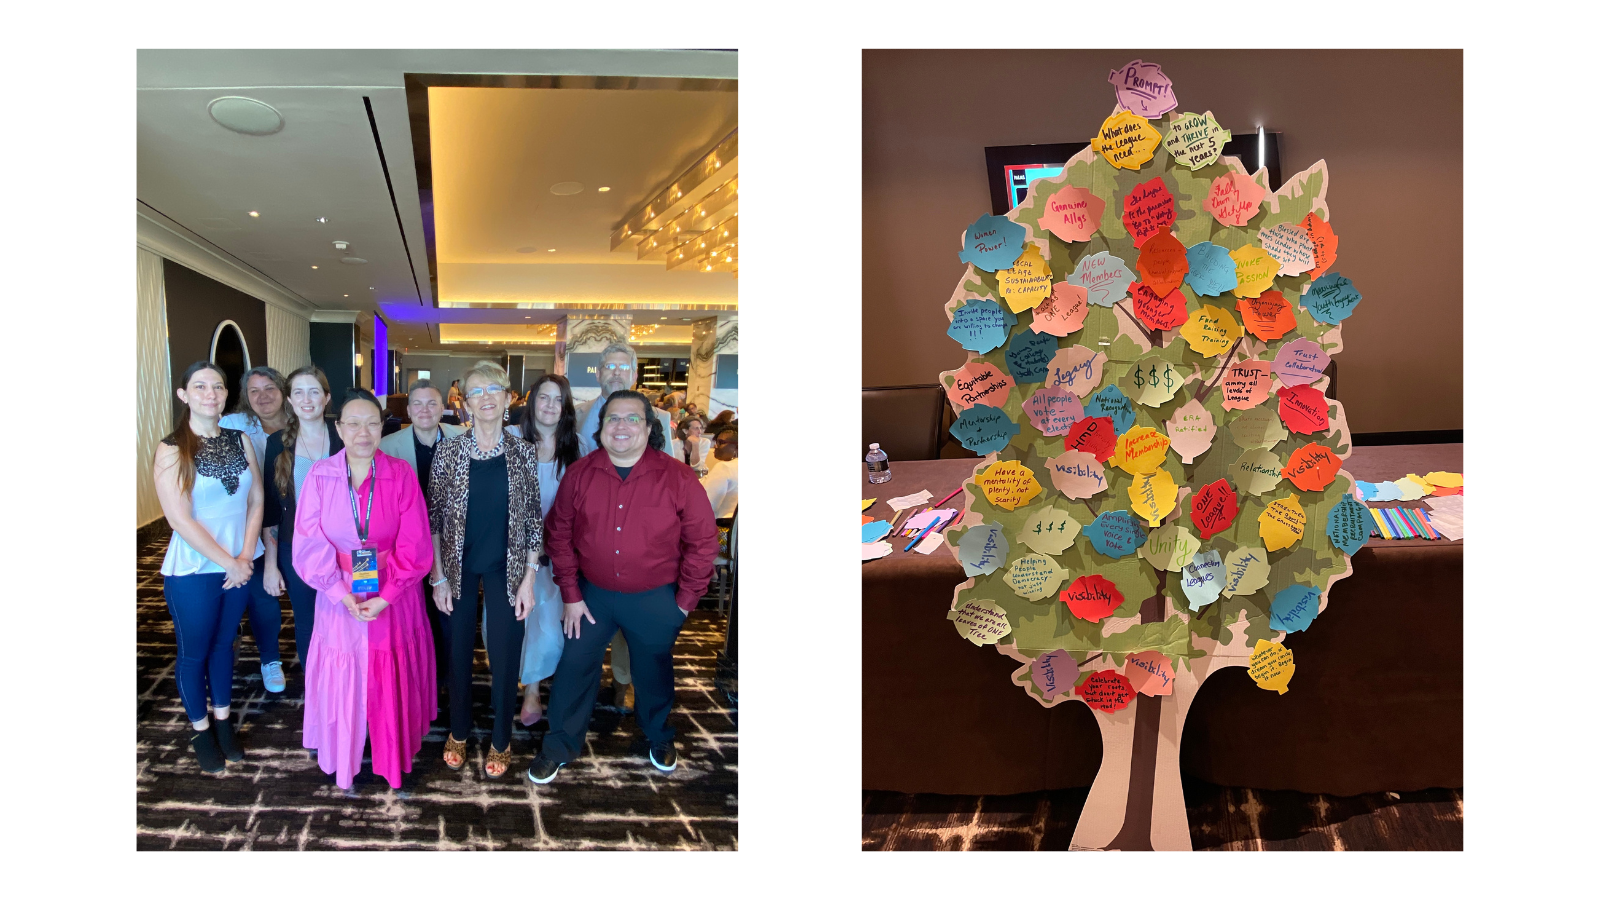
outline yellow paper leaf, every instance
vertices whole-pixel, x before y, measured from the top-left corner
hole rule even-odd
[[[877,501],[874,499],[863,499],[862,502],[862,506],[861,508],[863,512],[874,504]]]
[[[1102,154],[1106,161],[1119,168],[1135,170],[1151,160],[1163,136],[1145,119],[1127,110],[1120,110],[1105,120],[1090,144],[1094,151]]]
[[[1430,484],[1441,487],[1459,487],[1463,485],[1464,481],[1462,474],[1438,471],[1429,473],[1423,478]]]
[[[1248,675],[1263,689],[1276,691],[1280,694],[1286,693],[1295,669],[1292,651],[1281,644],[1259,639],[1250,657]]]
[[[1235,262],[1238,283],[1232,292],[1238,298],[1259,298],[1264,291],[1271,289],[1274,280],[1282,265],[1262,247],[1247,245],[1229,253]]]
[[[1207,304],[1192,313],[1189,319],[1179,330],[1180,334],[1196,352],[1207,358],[1214,357],[1226,352],[1243,333],[1242,327],[1228,311],[1217,306]]]
[[[1018,595],[1033,601],[1040,601],[1052,596],[1059,590],[1062,581],[1068,577],[1068,572],[1060,567],[1050,556],[1039,554],[1029,554],[1016,560],[1009,569],[1003,579]]]
[[[989,600],[967,600],[960,608],[948,612],[946,618],[954,622],[960,635],[978,646],[993,644],[1012,630],[1004,610]]]
[[[1171,512],[1175,506],[1178,490],[1169,471],[1159,468],[1153,474],[1136,474],[1128,489],[1132,511],[1144,519],[1153,528],[1157,527],[1163,518]]]
[[[1409,481],[1417,485],[1422,492],[1423,496],[1430,495],[1435,491],[1436,487],[1434,484],[1415,474],[1408,474],[1403,480]]]
[[[1273,501],[1258,518],[1260,534],[1268,551],[1276,551],[1290,546],[1299,540],[1304,534],[1306,522],[1306,515],[1296,495],[1291,496]]]
[[[1006,510],[1011,510],[1025,504],[1042,493],[1042,487],[1031,471],[1021,461],[1009,460],[995,463],[974,478],[989,502]]]
[[[1029,242],[1012,268],[994,273],[1001,292],[1012,312],[1018,312],[1035,307],[1051,293],[1051,273],[1049,265],[1044,259],[1037,245]]]
[[[1117,438],[1111,463],[1129,474],[1152,474],[1164,464],[1171,441],[1166,435],[1155,429],[1145,426],[1135,425]]]

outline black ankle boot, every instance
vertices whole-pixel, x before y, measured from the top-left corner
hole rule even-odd
[[[206,730],[194,732],[190,742],[197,758],[202,771],[209,773],[221,772],[226,767],[215,736],[214,727]]]
[[[245,755],[233,733],[232,726],[232,718],[217,720],[213,720],[213,730],[216,734],[216,742],[222,754],[228,761],[237,762],[242,761]]]

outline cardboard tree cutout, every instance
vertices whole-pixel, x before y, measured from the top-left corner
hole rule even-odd
[[[1348,280],[1330,270],[1336,245],[1325,200],[1328,176],[1322,160],[1270,192],[1265,170],[1247,174],[1236,157],[1173,155],[1173,128],[1192,127],[1197,114],[1173,109],[1162,119],[1145,121],[1120,105],[1058,177],[1039,180],[1005,220],[1019,227],[1032,274],[1042,257],[1056,298],[1069,278],[1098,295],[1074,306],[1075,327],[1034,327],[1035,319],[1059,316],[1050,299],[1002,318],[990,311],[994,337],[969,349],[968,365],[940,376],[946,390],[963,391],[983,363],[1009,376],[1010,390],[981,409],[995,418],[973,440],[986,455],[964,486],[965,517],[947,533],[949,551],[970,564],[948,612],[962,638],[994,647],[1020,664],[1011,679],[1045,706],[1081,701],[1090,705],[1102,731],[1103,760],[1072,841],[1075,849],[1191,849],[1178,764],[1184,718],[1202,682],[1215,671],[1241,665],[1263,690],[1285,693],[1295,670],[1285,635],[1310,626],[1373,526],[1340,462],[1351,453],[1343,406],[1326,398],[1326,359],[1342,349],[1340,324],[1361,297]],[[1048,199],[1068,188],[1089,192],[1111,211],[1159,194],[1155,180],[1175,204],[1173,219],[1148,235],[1133,233],[1120,216],[1103,215],[1087,240],[1063,241],[1052,229]],[[954,323],[971,304],[1009,313],[1004,275],[971,263],[945,310]],[[1012,343],[1026,343],[1029,372],[1018,373]],[[1106,275],[1123,271],[1156,276],[1134,283]],[[994,216],[973,227],[998,232]],[[1151,243],[1162,258],[1140,260]],[[978,639],[972,622],[988,623]]]

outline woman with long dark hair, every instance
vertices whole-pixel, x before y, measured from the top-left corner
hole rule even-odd
[[[265,537],[269,551],[266,557],[264,585],[275,596],[287,588],[294,619],[295,643],[302,671],[306,667],[315,621],[317,593],[296,570],[293,564],[293,545],[298,493],[313,464],[344,449],[340,436],[324,415],[329,402],[327,378],[320,368],[310,365],[294,370],[288,379],[291,414],[285,427],[268,438],[265,466]]]
[[[241,761],[245,757],[234,736],[230,714],[234,639],[250,595],[255,559],[261,555],[262,489],[253,447],[243,432],[219,426],[227,395],[226,375],[213,363],[202,361],[189,366],[175,395],[184,406],[173,432],[159,444],[152,465],[157,496],[173,533],[161,569],[167,605],[173,620],[178,652],[175,681],[193,732],[190,742],[203,772],[223,771],[224,760]]]
[[[547,514],[556,497],[560,481],[567,467],[576,462],[580,455],[575,409],[568,380],[561,375],[547,374],[539,378],[529,390],[524,432],[536,450],[542,516]],[[526,621],[520,678],[525,691],[519,720],[530,727],[542,717],[539,693],[540,682],[553,674],[560,660],[564,639],[561,620],[564,606],[547,556],[540,555],[534,586],[535,608]]]

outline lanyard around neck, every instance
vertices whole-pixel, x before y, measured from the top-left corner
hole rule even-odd
[[[349,491],[352,514],[359,538],[364,545],[367,543],[371,525],[371,509],[373,496],[375,492],[375,456],[372,462],[366,482],[368,490],[366,504],[366,521],[364,525],[358,510],[355,490],[350,483],[353,478],[353,473],[350,468],[348,455],[346,460],[347,470],[347,487]]]

